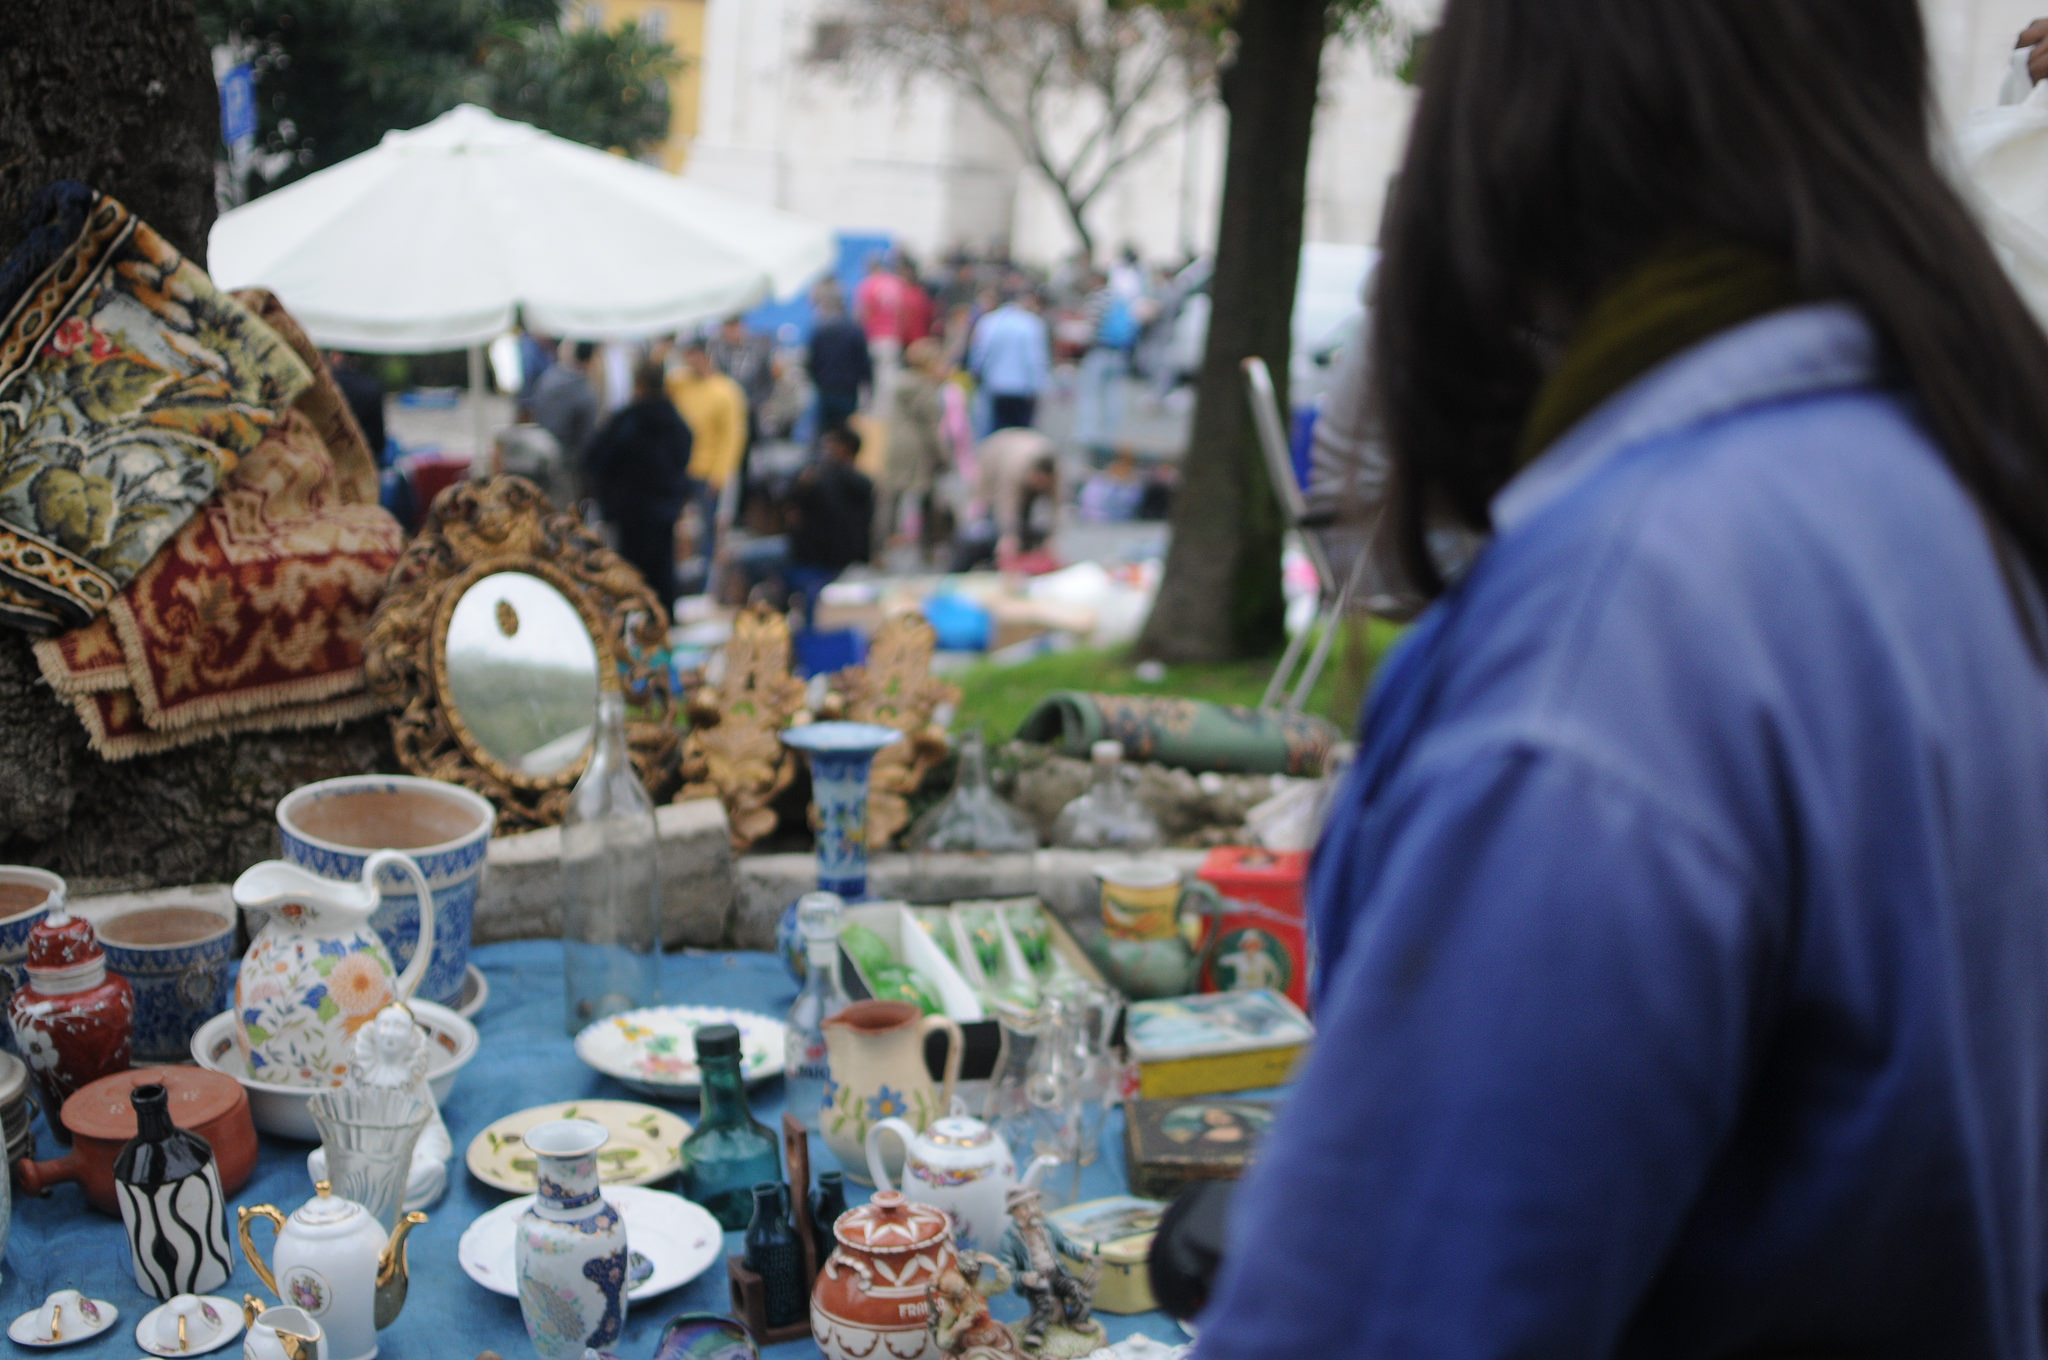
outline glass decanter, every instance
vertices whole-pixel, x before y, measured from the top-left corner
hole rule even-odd
[[[599,1019],[660,1002],[661,908],[656,815],[631,761],[625,730],[625,699],[616,689],[600,693],[595,734],[587,766],[572,791],[562,826],[562,901],[567,1030],[572,1035]]]
[[[843,918],[843,903],[837,894],[819,891],[804,894],[797,902],[798,927],[804,939],[807,963],[804,985],[787,1016],[788,1052],[785,1070],[786,1107],[811,1133],[820,1132],[821,1111],[830,1076],[823,1022],[850,1004],[838,968],[838,944]]]
[[[1098,741],[1091,747],[1091,786],[1062,810],[1054,826],[1052,842],[1057,847],[1078,849],[1143,851],[1159,847],[1163,839],[1158,823],[1125,783],[1122,767],[1123,747],[1116,741]]]
[[[1080,1120],[1080,1164],[1092,1166],[1099,1156],[1101,1137],[1107,1110],[1116,1098],[1122,1068],[1110,1043],[1124,1001],[1114,990],[1075,976],[1058,985],[1055,993],[1069,1010],[1069,1020],[1062,1038],[1070,1045]]]
[[[1038,849],[1038,835],[1030,820],[998,795],[989,779],[985,742],[979,728],[965,732],[960,741],[956,782],[948,796],[921,816],[906,834],[905,849],[914,852],[963,852],[982,853],[1029,852]]]
[[[1028,1083],[1039,1040],[1040,1014],[1034,1009],[1026,1009],[1009,1002],[997,1001],[988,1008],[999,1024],[1000,1046],[982,1109],[982,1119],[1009,1145],[1019,1168],[1029,1165],[1037,1135],[1037,1121],[1029,1094]]]
[[[1077,1007],[1062,995],[1046,997],[1040,1008],[1039,1031],[1024,1090],[1031,1109],[1033,1130],[1029,1159],[1051,1157],[1055,1163],[1045,1169],[1039,1184],[1048,1211],[1074,1203],[1079,1197],[1084,1138],[1083,1095],[1085,1076],[1077,1030],[1083,1020]],[[1019,1151],[1020,1165],[1029,1162]]]
[[[765,1181],[781,1182],[780,1139],[752,1116],[741,1075],[741,1043],[739,1029],[726,1023],[698,1028],[693,1039],[701,1075],[700,1122],[681,1145],[681,1187],[685,1197],[705,1207],[728,1232],[745,1229],[754,1211],[753,1188]]]

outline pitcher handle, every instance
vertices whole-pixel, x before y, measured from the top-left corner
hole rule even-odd
[[[917,1029],[920,1055],[925,1038],[934,1030],[944,1030],[948,1037],[948,1050],[943,1069],[943,1080],[937,1104],[940,1110],[950,1109],[964,1054],[964,1034],[959,1024],[948,1016],[941,1014],[924,1017]]]
[[[413,883],[419,904],[418,924],[414,954],[409,964],[397,979],[394,988],[394,1000],[400,1003],[409,1001],[431,965],[435,941],[435,921],[433,897],[421,868],[411,856],[396,850],[379,850],[370,855],[365,863],[364,880],[374,886],[380,870],[388,866],[398,867]]]
[[[884,1191],[896,1189],[887,1175],[882,1152],[882,1134],[894,1133],[902,1142],[906,1159],[917,1131],[900,1118],[891,1117],[879,1121],[870,1128],[864,1141],[864,1145],[868,1168],[878,1190]]]
[[[272,1222],[274,1233],[281,1233],[286,1223],[285,1215],[274,1206],[265,1204],[238,1207],[238,1236],[245,1258],[266,1287],[281,1300],[282,1296],[273,1273],[258,1252],[252,1239],[251,1229],[255,1220],[262,1219]]]

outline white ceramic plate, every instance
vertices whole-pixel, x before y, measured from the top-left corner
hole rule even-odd
[[[724,1232],[708,1210],[680,1196],[641,1187],[605,1185],[600,1193],[617,1208],[625,1224],[630,1250],[651,1265],[653,1272],[627,1292],[633,1303],[673,1290],[697,1277],[723,1255]],[[536,1197],[530,1195],[506,1202],[475,1219],[458,1243],[458,1259],[465,1273],[486,1289],[508,1297],[517,1297],[515,1226]]]
[[[636,1102],[584,1100],[533,1107],[505,1116],[482,1130],[467,1148],[466,1163],[472,1175],[491,1186],[517,1194],[532,1195],[536,1186],[535,1156],[524,1146],[522,1136],[536,1125],[551,1120],[577,1118],[595,1121],[608,1130],[612,1139],[597,1154],[602,1185],[647,1185],[666,1178],[681,1168],[680,1146],[693,1126],[668,1110]]]
[[[734,1024],[741,1032],[743,1078],[749,1085],[781,1074],[784,1064],[786,1032],[782,1021],[757,1013],[726,1008],[677,1005],[647,1008],[617,1015],[588,1026],[575,1038],[576,1055],[588,1065],[639,1092],[665,1099],[695,1098],[701,1075],[695,1060],[694,1035],[699,1027],[723,1023]]]
[[[237,1042],[235,1014],[228,1010],[207,1021],[193,1036],[190,1050],[199,1066],[234,1077],[248,1091],[253,1122],[260,1132],[307,1142],[320,1142],[320,1136],[305,1103],[317,1089],[253,1080]],[[428,1060],[429,1085],[438,1104],[445,1110],[458,1073],[476,1054],[481,1039],[474,1025],[448,1008],[416,1000],[407,1004],[429,1035]]]

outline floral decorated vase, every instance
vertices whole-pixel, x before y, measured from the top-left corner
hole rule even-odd
[[[816,822],[817,889],[837,894],[848,903],[867,899],[867,819],[870,771],[875,754],[905,737],[895,729],[875,724],[825,721],[792,728],[781,733],[782,742],[809,755]]]
[[[127,980],[107,970],[105,956],[88,921],[71,916],[61,905],[36,925],[30,936],[26,964],[27,982],[9,998],[8,1016],[15,1041],[44,1098],[46,1112],[58,1112],[71,1095],[100,1078],[129,1069],[135,1013],[133,990]],[[70,1142],[71,1134],[59,1117],[49,1120],[60,1141]]]
[[[942,1360],[943,1353],[929,1331],[929,1288],[944,1270],[957,1268],[958,1260],[945,1212],[930,1206],[910,1203],[897,1191],[880,1191],[867,1203],[842,1215],[832,1229],[836,1246],[818,1273],[811,1299],[812,1336],[828,1360]]]
[[[321,1088],[341,1085],[352,1056],[355,1035],[386,1006],[411,999],[428,966],[431,950],[418,950],[403,974],[398,974],[370,920],[380,901],[376,874],[393,864],[413,879],[423,905],[420,939],[432,938],[433,902],[417,864],[401,852],[379,851],[367,857],[359,882],[331,881],[279,860],[258,864],[243,873],[231,890],[238,907],[269,912],[269,919],[245,955],[235,983],[234,1008],[237,1038],[253,1078],[266,1082]]]
[[[537,1159],[538,1194],[516,1225],[516,1267],[521,1313],[540,1360],[582,1360],[585,1350],[607,1347],[619,1340],[627,1313],[628,1252],[626,1227],[617,1211],[600,1193],[597,1154],[610,1137],[604,1127],[590,1120],[568,1119],[545,1122],[528,1131],[523,1140]]]
[[[824,1139],[848,1177],[869,1184],[868,1136],[871,1128],[887,1119],[899,1120],[914,1132],[922,1131],[950,1105],[965,1048],[961,1027],[945,1015],[923,1016],[918,1007],[906,1002],[870,1000],[853,1003],[823,1022],[830,1070],[820,1120]],[[942,1087],[933,1087],[924,1060],[925,1037],[936,1029],[949,1036]],[[903,1152],[900,1144],[881,1148],[879,1162],[893,1176],[901,1175]]]
[[[497,811],[488,800],[467,788],[431,779],[381,774],[332,778],[297,788],[279,802],[276,813],[284,859],[323,877],[351,883],[360,879],[369,854],[381,849],[403,850],[425,877],[433,907],[428,930],[420,931],[421,897],[409,877],[394,865],[383,870],[376,881],[382,897],[371,923],[399,969],[409,967],[417,941],[432,939],[431,957],[417,989],[418,998],[454,1008],[462,991],[469,962],[473,918]]]

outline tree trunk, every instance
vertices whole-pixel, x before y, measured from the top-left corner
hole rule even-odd
[[[171,245],[204,267],[208,232],[216,214],[214,166],[220,139],[219,108],[210,57],[190,0],[0,0],[0,160],[0,258],[19,244],[18,222],[38,191],[55,178],[72,178],[117,198],[156,229]]]
[[[1281,588],[1282,519],[1256,440],[1240,366],[1244,357],[1262,356],[1272,371],[1283,412],[1287,410],[1292,311],[1303,232],[1308,166],[1329,0],[1260,0],[1240,6],[1235,61],[1224,77],[1223,95],[1231,117],[1207,343],[1199,380],[1192,434],[1172,515],[1172,537],[1160,591],[1136,650],[1142,655],[1168,661],[1206,661],[1261,654],[1283,643],[1285,606]]]
[[[25,638],[0,628],[0,861],[47,866],[68,877],[75,893],[230,880],[250,863],[276,854],[275,802],[294,786],[333,775],[395,768],[387,722],[382,716],[323,731],[243,735],[120,763],[106,763],[90,750],[80,719],[44,685]],[[18,221],[35,194],[52,179],[75,178],[120,199],[188,257],[203,265],[208,231],[215,216],[214,152],[219,140],[218,105],[208,52],[189,0],[0,0],[0,253],[2,257],[19,243]]]

